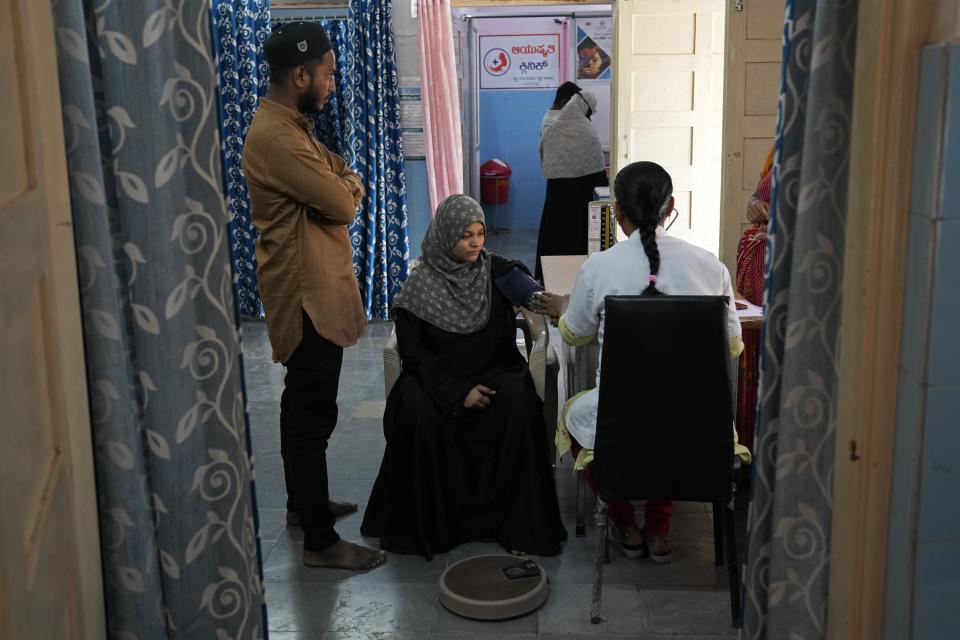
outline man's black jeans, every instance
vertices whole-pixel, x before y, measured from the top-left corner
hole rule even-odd
[[[334,529],[335,517],[330,510],[326,456],[328,441],[336,425],[338,410],[336,402],[343,355],[343,349],[320,336],[316,331],[311,320],[304,311],[303,316],[303,340],[291,357],[284,365],[287,369],[281,401],[281,448],[288,499],[287,509],[298,513],[305,534],[304,549],[312,551],[322,551],[338,541],[339,537]]]

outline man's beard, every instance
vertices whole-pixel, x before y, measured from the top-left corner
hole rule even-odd
[[[319,104],[320,100],[319,92],[315,86],[312,83],[309,88],[301,95],[298,101],[298,108],[302,113],[309,114],[319,114],[322,108]]]

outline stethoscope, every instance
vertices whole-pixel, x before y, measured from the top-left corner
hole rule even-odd
[[[672,219],[665,228],[665,231],[669,231],[673,224],[678,220],[679,216],[679,212],[675,207],[671,212],[671,214],[675,214]]]

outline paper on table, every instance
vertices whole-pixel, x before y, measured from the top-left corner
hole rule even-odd
[[[736,300],[737,310],[738,317],[742,319],[747,318],[763,318],[763,312],[762,308],[755,305],[746,300]]]
[[[569,295],[579,270],[585,260],[589,257],[585,255],[574,255],[572,256],[542,256],[541,260],[543,272],[544,284],[547,290],[558,295]]]

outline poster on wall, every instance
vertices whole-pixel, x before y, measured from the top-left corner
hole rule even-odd
[[[422,102],[419,95],[413,96],[406,96],[402,95],[400,101],[401,129],[420,129],[423,127]]]
[[[401,134],[405,159],[410,160],[425,160],[425,141],[423,125],[422,98],[420,88],[400,87],[400,102]]]
[[[425,135],[423,129],[411,129],[402,131],[401,135],[403,142],[404,156],[405,160],[426,160]]]
[[[601,80],[608,81],[612,79],[613,23],[612,18],[598,18],[577,21],[577,80]]]
[[[560,34],[544,34],[484,35],[479,36],[480,89],[547,89],[556,88],[561,83],[560,54],[561,56]]]

